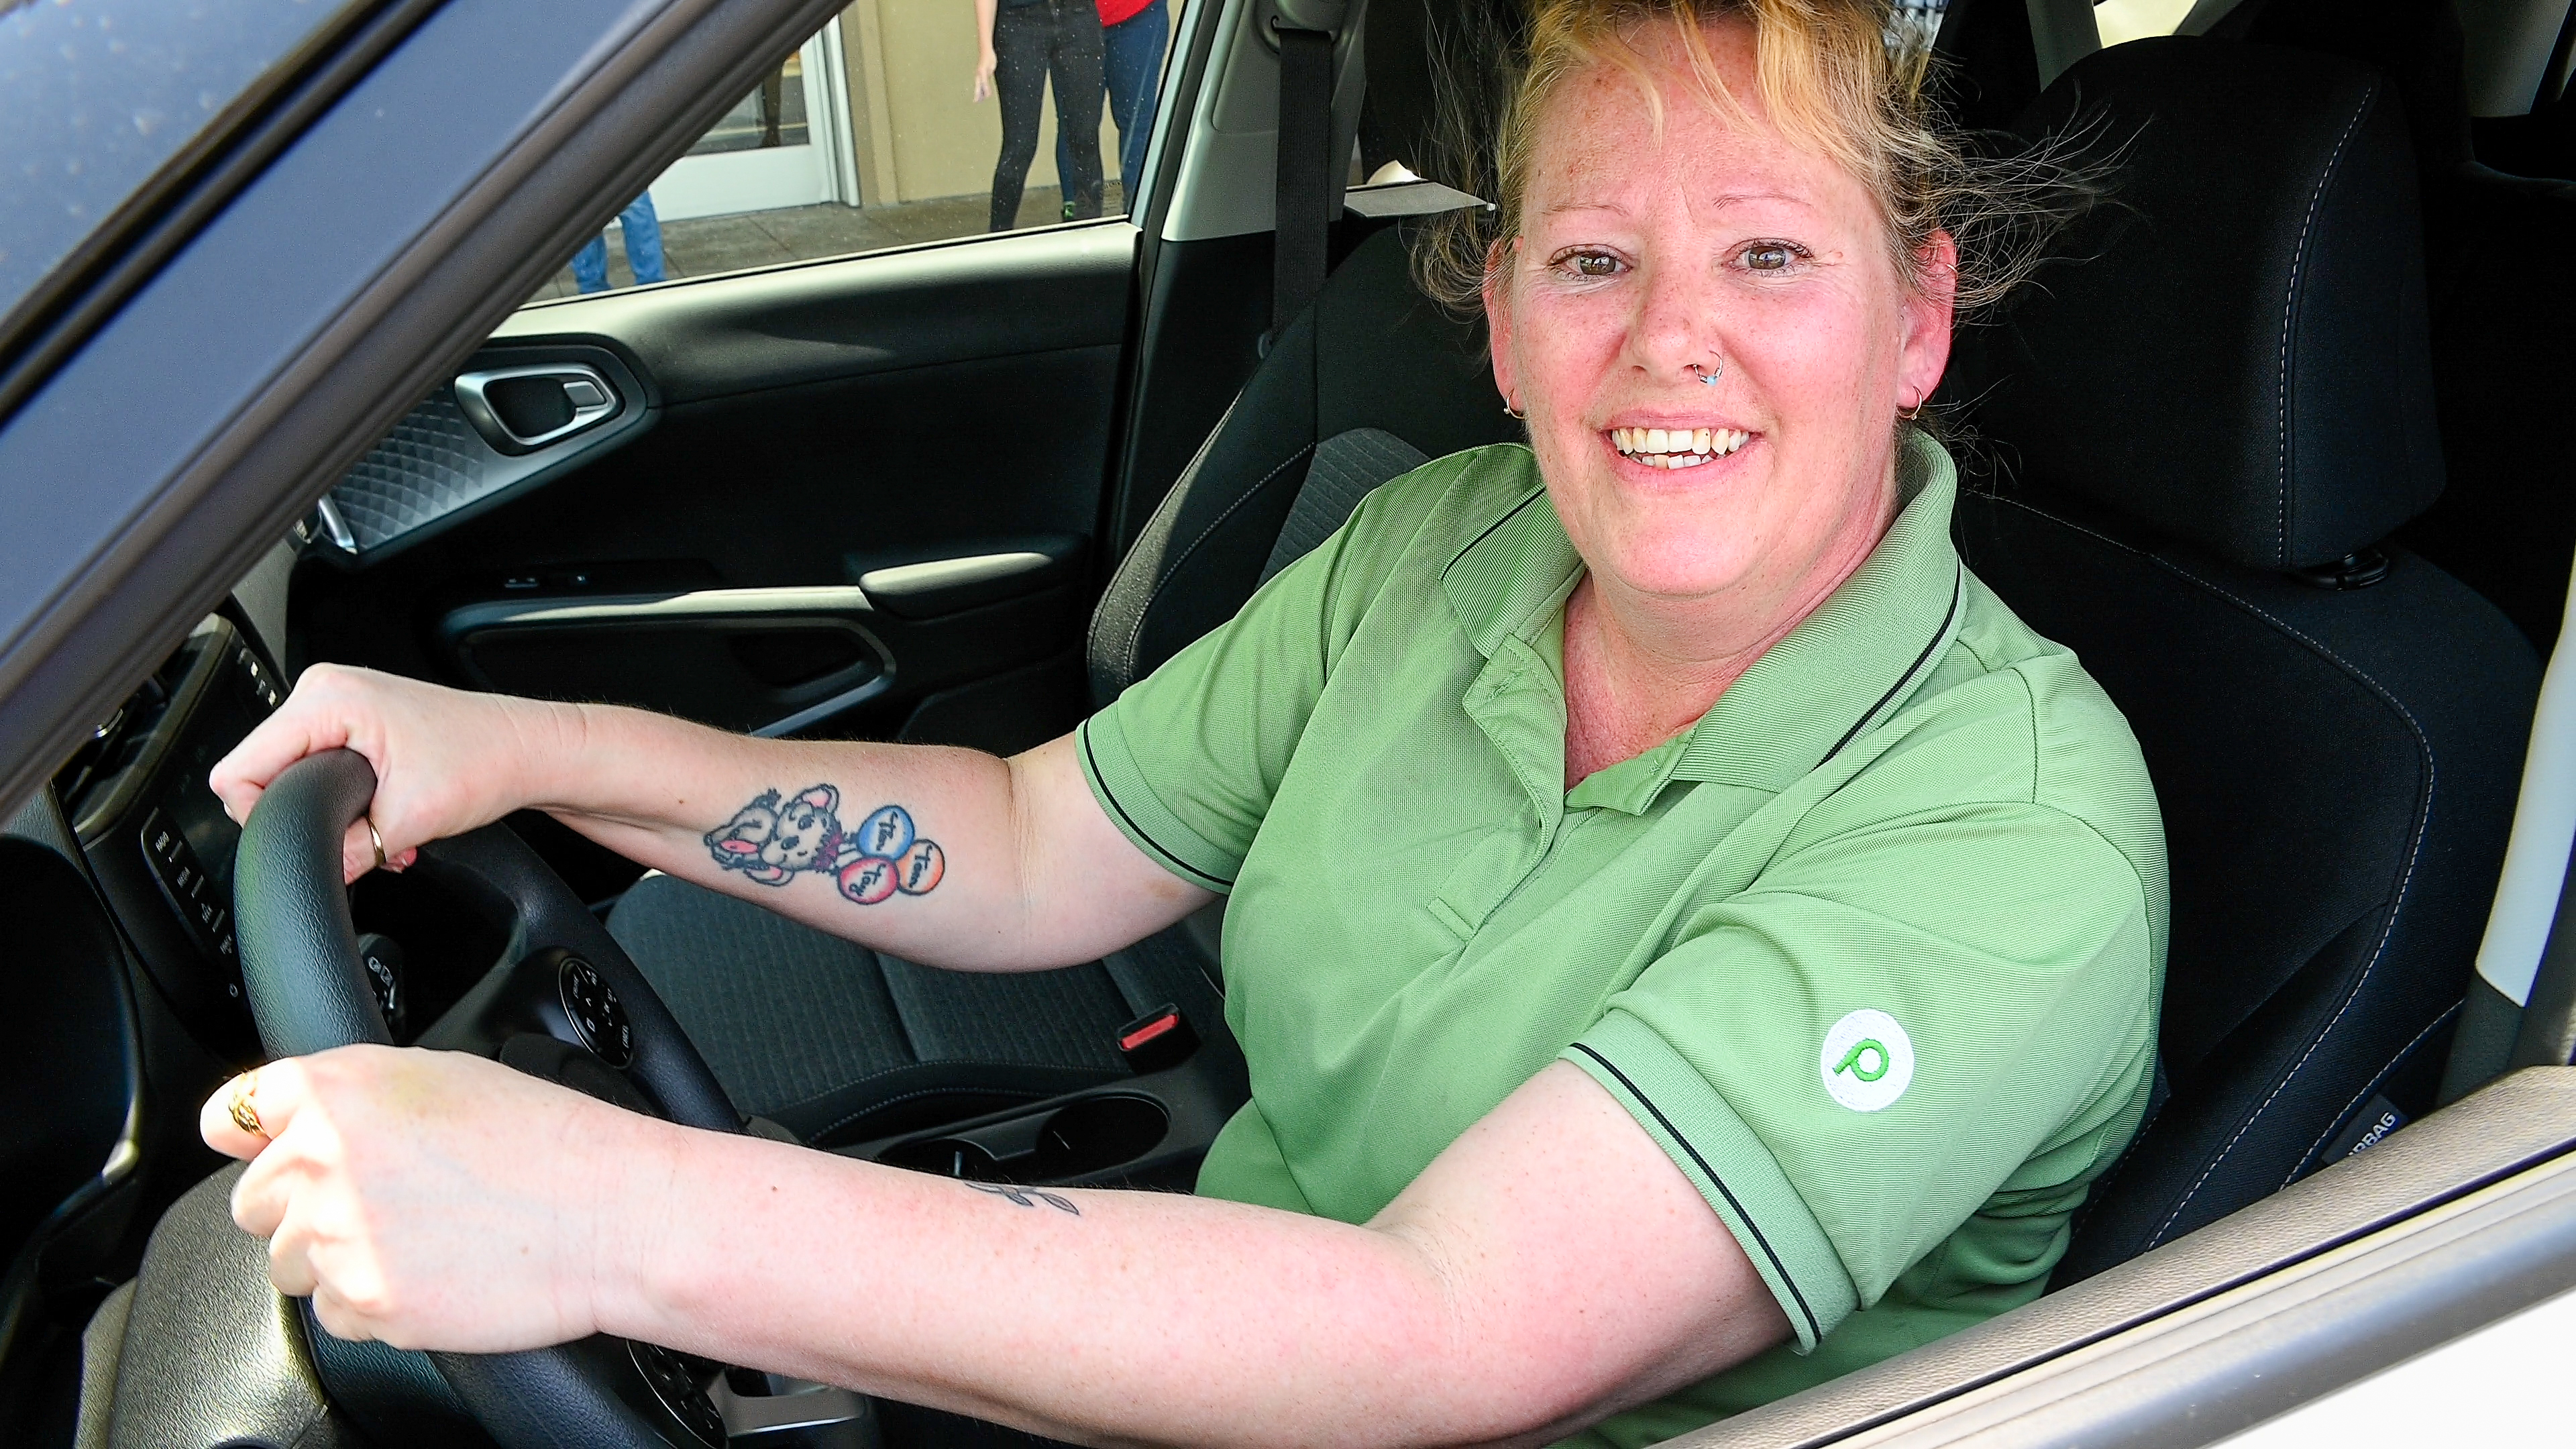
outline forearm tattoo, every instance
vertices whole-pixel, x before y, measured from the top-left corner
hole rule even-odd
[[[1080,1216],[1080,1209],[1072,1201],[1056,1194],[1039,1189],[1008,1185],[995,1185],[969,1182],[962,1184],[977,1191],[1000,1196],[1021,1207],[1033,1207],[1040,1201],[1065,1213]]]
[[[880,806],[852,829],[844,829],[838,815],[839,795],[832,785],[817,784],[783,799],[777,791],[764,792],[739,810],[730,821],[703,836],[717,865],[769,886],[784,886],[801,873],[817,873],[832,878],[843,896],[860,905],[875,905],[898,894],[925,895],[938,885],[945,871],[944,854],[936,842],[919,835],[908,812],[896,803]]]

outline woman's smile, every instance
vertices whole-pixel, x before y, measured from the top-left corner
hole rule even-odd
[[[1604,430],[1601,435],[1621,460],[1656,471],[1694,469],[1736,454],[1756,439],[1752,431],[1723,425],[1682,424],[1618,426]]]

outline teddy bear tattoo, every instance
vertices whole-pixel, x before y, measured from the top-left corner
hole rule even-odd
[[[894,803],[881,806],[854,827],[845,829],[838,816],[839,796],[834,786],[819,783],[784,799],[777,791],[764,792],[739,810],[729,822],[703,836],[717,865],[765,885],[784,886],[800,873],[813,872],[832,876],[841,894],[857,904],[874,905],[897,894],[922,895],[936,887],[944,873],[944,854],[935,842],[919,836],[907,811]]]

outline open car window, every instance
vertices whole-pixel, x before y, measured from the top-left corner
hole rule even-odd
[[[863,0],[846,8],[760,81],[572,260],[529,297],[531,302],[901,246],[1127,214],[1168,71],[1168,57],[1191,0],[1121,0],[1086,10],[1101,20],[1097,52],[1061,7],[1001,4],[995,22],[996,66],[979,85],[979,30],[974,0],[895,4]],[[1066,117],[1094,117],[1096,163],[1069,139]],[[1058,79],[1057,70],[1099,76],[1099,95],[1069,94]]]

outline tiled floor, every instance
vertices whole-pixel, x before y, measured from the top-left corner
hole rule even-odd
[[[677,279],[983,233],[989,220],[989,199],[981,194],[872,207],[827,204],[662,223],[668,277]],[[1017,217],[1020,228],[1057,223],[1062,195],[1054,186],[1028,188]],[[617,239],[609,245],[609,279],[613,288],[632,285],[632,275]],[[530,297],[531,301],[573,295],[576,289],[568,266]],[[1117,182],[1107,182],[1107,208],[1114,214],[1122,208]]]

